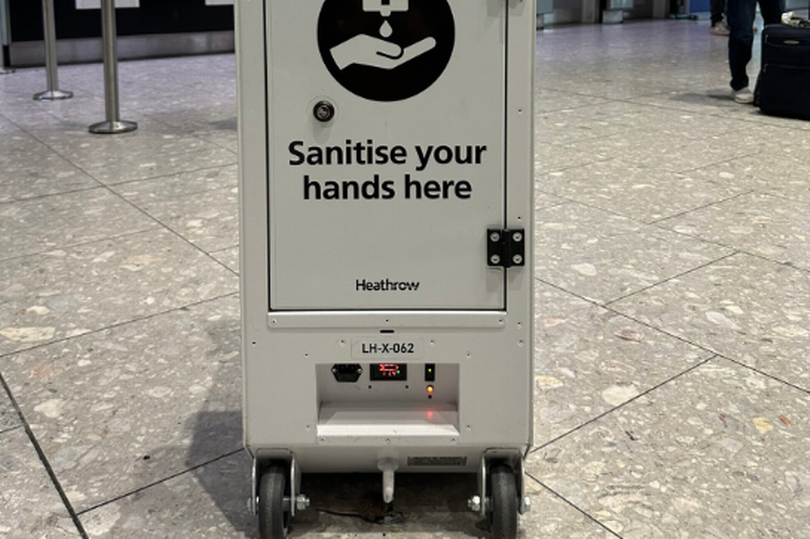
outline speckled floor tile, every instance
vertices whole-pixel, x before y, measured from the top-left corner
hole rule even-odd
[[[171,118],[170,114],[184,111],[199,115],[206,114],[206,111],[217,111],[227,106],[231,107],[231,114],[235,114],[236,90],[235,80],[231,79],[226,83],[207,82],[202,85],[188,81],[176,82],[170,91],[151,85],[146,81],[130,84],[122,95],[122,99],[132,108],[161,120]],[[179,74],[174,74],[172,78],[177,81]]]
[[[569,146],[562,146],[537,142],[535,145],[535,175],[581,166],[591,163],[604,160],[611,159],[611,156],[593,154],[586,151],[582,151]]]
[[[613,158],[655,170],[676,172],[692,169],[759,152],[762,148],[758,136],[748,130],[722,134],[698,139],[682,136],[661,136],[653,131],[638,130],[599,139],[594,139],[577,143],[573,148],[592,156],[592,162]]]
[[[219,93],[215,102],[208,102],[203,107],[185,108],[168,107],[163,111],[150,114],[151,118],[189,133],[221,130],[236,131],[237,125],[237,118],[235,86],[227,92]]]
[[[659,226],[674,230],[681,233],[718,243],[779,262],[810,270],[810,204],[759,193],[748,193],[719,203],[660,222]]]
[[[810,305],[807,300],[810,295],[810,273],[743,254],[738,254],[613,304],[612,308],[644,323],[658,328],[801,387],[810,390],[810,364],[808,360],[810,348]]]
[[[240,250],[239,246],[209,253],[214,258],[225,265],[227,267],[238,274],[239,273],[240,255]]]
[[[96,187],[100,184],[80,169],[61,156],[31,136],[21,134],[18,130],[13,134],[0,134],[0,203],[11,202],[46,195]]]
[[[810,515],[810,444],[810,395],[732,363],[717,358],[532,455],[527,468],[539,480],[624,538],[725,538],[798,537],[805,536]]]
[[[149,180],[134,181],[112,187],[112,189],[138,207],[143,207],[149,203],[195,195],[208,191],[237,187],[238,183],[237,175],[238,171],[236,165],[231,165],[177,174]]]
[[[646,225],[577,204],[567,204],[547,209],[535,230],[535,275],[542,280],[588,299],[605,304],[662,282],[668,279],[731,254],[733,250]]]
[[[238,279],[234,274],[167,230],[156,230],[10,260],[0,265],[0,355],[91,331],[235,292],[238,288]]]
[[[24,429],[16,429],[11,431],[0,433],[0,510],[0,537],[7,539],[20,539],[43,538],[56,539],[81,537],[40,460]]]
[[[209,302],[10,356],[4,361],[3,375],[75,509],[81,511],[241,448],[241,363],[239,357],[239,301],[235,296]]]
[[[666,88],[661,88],[660,84],[640,82],[630,77],[619,74],[595,74],[594,76],[581,78],[573,81],[558,82],[550,81],[551,87],[558,91],[571,92],[583,97],[591,97],[613,99],[629,99],[635,97],[660,94]]]
[[[527,477],[526,493],[532,500],[531,512],[523,515],[519,518],[519,537],[526,539],[554,539],[558,538],[575,539],[615,539],[615,535],[611,533],[592,518],[577,510],[542,486],[531,477]]]
[[[207,252],[219,251],[239,242],[239,228],[238,189],[234,188],[211,190],[198,194],[146,203],[142,206],[143,210],[190,242]]]
[[[805,121],[766,115],[760,112],[758,108],[748,105],[740,105],[732,100],[729,87],[725,84],[720,84],[705,85],[696,89],[681,89],[660,94],[634,97],[633,102],[692,112],[708,116],[707,123],[719,115],[727,119],[740,120],[754,124],[769,125],[801,130],[810,130],[810,125]],[[756,77],[755,73],[750,73],[751,78]]]
[[[537,83],[534,92],[534,102],[535,112],[546,112],[577,108],[592,105],[608,103],[608,100],[597,97],[578,95],[560,91],[550,88],[542,86],[542,78],[536,78]]]
[[[86,127],[70,130],[51,128],[35,131],[36,135],[61,154],[103,183],[112,184],[234,164],[236,160],[236,153],[196,137],[183,134],[176,129],[154,121],[148,126],[139,116],[134,121],[144,122],[136,131],[111,137],[104,137],[88,133]]]
[[[82,513],[79,518],[90,537],[113,539],[128,537],[149,538],[174,538],[227,539],[248,538],[259,539],[254,519],[247,511],[246,502],[250,494],[250,462],[246,453],[240,452],[145,489],[98,508]]]
[[[16,428],[20,427],[21,425],[18,415],[8,395],[3,388],[0,388],[0,433]]]
[[[657,138],[676,140],[680,137],[697,140],[750,129],[752,124],[741,120],[719,116],[708,118],[702,113],[663,109],[659,107],[640,106],[634,102],[635,108],[613,119],[614,121],[624,123],[632,127],[636,130],[647,131],[649,127],[654,125],[654,130]]]
[[[236,127],[235,119],[231,120],[225,120],[221,123],[216,123],[212,125],[212,129],[199,129],[191,132],[192,135],[233,152],[237,153],[239,149],[238,134]]]
[[[702,179],[712,182],[724,183],[745,190],[752,190],[810,204],[810,178],[806,171],[807,163],[807,152],[802,150],[796,151],[786,147],[781,151],[770,150],[755,155],[727,161],[699,169],[689,171],[687,174],[697,179]]]
[[[704,119],[708,123],[714,120],[715,115],[721,115],[739,120],[745,119],[748,112],[753,113],[756,109],[750,106],[744,107],[734,102],[731,96],[731,91],[724,80],[711,85],[685,89],[681,88],[651,95],[631,97],[632,102],[674,110],[680,110],[704,115]]]
[[[690,173],[667,172],[656,167],[642,167],[620,160],[608,160],[546,174],[535,180],[538,188],[575,201],[649,223],[730,198],[747,190],[726,179],[697,176]]]
[[[541,190],[542,184],[536,181],[535,184],[535,219],[537,220],[541,219],[543,210],[563,204],[571,203],[570,201],[552,194],[545,192]]]
[[[558,110],[552,112],[536,113],[535,122],[538,127],[536,131],[536,142],[543,144],[568,144],[578,141],[615,135],[630,130],[631,126],[611,118],[604,118],[594,117],[593,112],[594,107],[588,106],[583,108]]]
[[[292,537],[311,539],[332,537],[351,538],[359,537],[381,539],[388,537],[423,539],[491,538],[486,522],[467,508],[466,500],[477,491],[477,478],[473,475],[417,475],[399,474],[397,478],[397,495],[395,501],[395,509],[402,512],[404,519],[401,524],[383,527],[355,517],[329,514],[323,510],[351,515],[361,514],[372,518],[380,514],[380,477],[376,475],[330,475],[303,476],[302,489],[311,497],[313,509],[301,513],[296,519]],[[518,534],[519,539],[534,539],[558,537],[576,538],[609,537],[605,530],[530,479],[525,492],[532,500],[532,512],[519,517]]]
[[[304,539],[333,539],[401,537],[405,539],[438,539],[489,538],[484,523],[466,508],[466,498],[476,490],[476,477],[451,475],[417,476],[401,475],[397,477],[396,510],[404,513],[402,523],[386,526],[370,523],[357,516],[340,516],[333,513],[355,514],[373,518],[379,511],[379,477],[371,475],[303,475],[302,491],[312,499],[312,507],[297,514],[292,523],[290,537]],[[247,513],[245,501],[249,495],[250,460],[246,453],[240,452],[83,514],[79,517],[91,537],[118,538],[138,533],[138,537],[258,538],[257,518]],[[533,501],[532,512],[520,518],[518,537],[522,539],[558,538],[579,539],[613,537],[607,531],[531,480],[526,488]]]
[[[15,134],[19,132],[19,128],[15,126],[12,122],[1,114],[0,115],[0,134],[4,135]]]
[[[751,128],[751,124],[744,121],[714,116],[709,122],[704,115],[690,112],[665,109],[658,107],[623,101],[536,114],[535,122],[537,127],[538,141],[563,144],[596,138],[625,134],[632,137],[634,132],[646,132],[650,125],[655,125],[655,136],[659,138],[681,137],[688,139],[698,139]]]
[[[0,260],[61,248],[151,229],[158,226],[156,222],[105,188],[97,188],[73,193],[50,196],[0,206],[0,227],[3,231],[0,241]]]
[[[536,298],[534,430],[534,446],[542,445],[618,406],[713,355],[694,346],[538,282]]]
[[[236,167],[229,167],[209,169],[152,180],[128,183],[116,188],[124,197],[163,224],[207,252],[219,251],[233,246],[239,242],[238,190],[236,186]]]

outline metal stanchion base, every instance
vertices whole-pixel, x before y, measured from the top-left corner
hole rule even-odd
[[[90,133],[97,134],[115,134],[128,132],[136,130],[139,125],[135,122],[126,121],[120,120],[122,121],[115,121],[111,122],[107,121],[91,125],[89,128]]]
[[[33,97],[34,100],[47,102],[50,101],[54,101],[68,99],[73,97],[73,93],[69,91],[56,90],[52,91],[47,91],[36,94]]]

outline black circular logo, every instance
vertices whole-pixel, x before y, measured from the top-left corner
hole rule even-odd
[[[396,101],[413,97],[430,87],[442,74],[451,59],[455,40],[455,27],[452,12],[446,0],[325,0],[318,21],[318,43],[321,55],[328,70],[345,89],[361,97],[377,101]]]

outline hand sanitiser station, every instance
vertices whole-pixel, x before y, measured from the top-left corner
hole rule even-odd
[[[381,498],[390,503],[397,497],[395,476],[407,473],[468,473],[478,475],[478,491],[467,493],[470,508],[490,520],[492,538],[514,538],[519,516],[530,508],[524,493],[524,459],[532,441],[533,331],[533,171],[532,90],[535,35],[534,0],[240,0],[237,4],[241,226],[241,279],[245,446],[253,459],[253,491],[248,505],[257,515],[262,538],[285,538],[294,515],[310,504],[301,487],[301,474],[343,472],[379,473]]]

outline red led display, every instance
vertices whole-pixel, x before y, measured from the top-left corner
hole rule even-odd
[[[407,364],[387,363],[382,363],[380,364],[372,364],[370,367],[370,381],[407,381]]]

